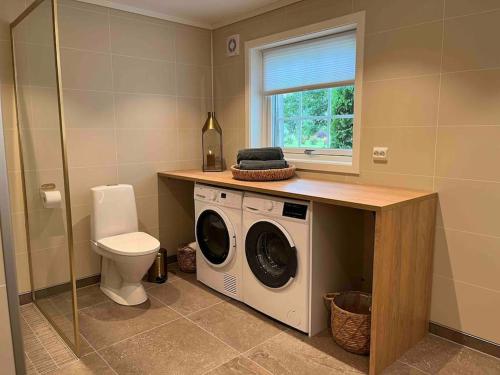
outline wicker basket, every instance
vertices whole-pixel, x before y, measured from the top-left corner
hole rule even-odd
[[[237,167],[237,164],[230,167],[234,178],[238,180],[253,181],[273,181],[290,179],[294,176],[296,168],[294,165],[289,165],[289,167],[280,169],[251,170],[242,170]]]
[[[325,305],[329,305],[331,313],[331,328],[333,337],[336,343],[348,351],[353,353],[367,355],[370,350],[371,297],[372,295],[360,292],[351,291],[339,293],[331,293],[324,295]]]
[[[180,270],[184,272],[192,273],[196,272],[196,243],[190,243],[178,249],[177,256],[178,265]]]

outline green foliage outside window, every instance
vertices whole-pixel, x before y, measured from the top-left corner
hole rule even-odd
[[[308,148],[331,149],[352,149],[352,138],[354,103],[354,86],[344,86],[346,87],[329,88],[299,92],[276,95],[277,105],[277,117],[282,135],[282,140],[280,145],[286,148]]]
[[[351,117],[339,118],[335,118],[332,120],[331,133],[331,140],[332,138],[331,148],[340,149],[352,149],[353,135],[353,124],[354,102],[354,86],[350,86],[346,87],[341,87],[333,90],[332,101],[333,114],[339,116],[348,115]]]

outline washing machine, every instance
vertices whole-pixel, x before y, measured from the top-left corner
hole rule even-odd
[[[243,234],[245,246],[245,258],[243,264],[243,299],[246,304],[261,312],[308,334],[309,328],[310,218],[310,206],[307,202],[249,193],[245,193],[243,200]]]
[[[243,192],[196,184],[194,190],[195,214],[195,230],[197,245],[197,279],[201,282],[213,289],[237,300],[242,300],[242,267],[243,253],[241,227],[242,219],[242,202]]]

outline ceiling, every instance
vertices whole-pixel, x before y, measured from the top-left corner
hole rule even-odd
[[[216,28],[250,17],[296,2],[301,0],[79,0],[86,2],[141,14],[196,26],[212,29]]]

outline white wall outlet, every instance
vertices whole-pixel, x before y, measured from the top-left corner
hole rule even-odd
[[[226,43],[226,56],[235,56],[239,55],[240,46],[240,42],[239,39],[240,35],[239,34],[235,34],[228,37],[227,36]]]
[[[373,147],[373,151],[372,155],[373,161],[385,162],[388,161],[388,147]]]

